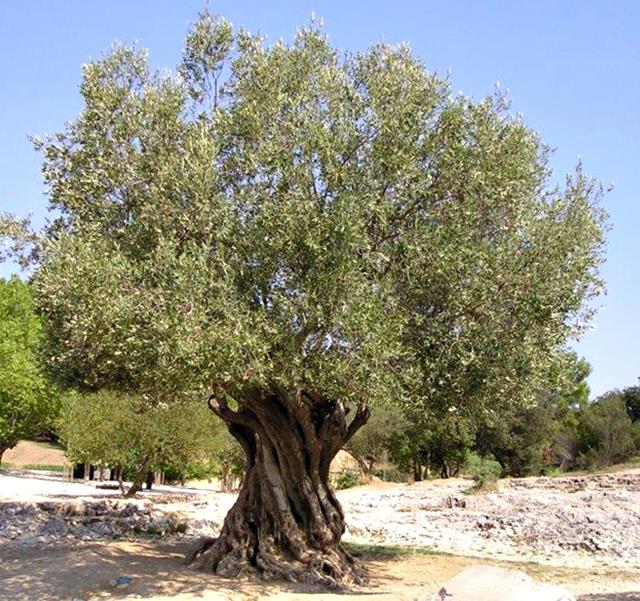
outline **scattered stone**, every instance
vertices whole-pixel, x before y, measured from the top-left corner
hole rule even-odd
[[[152,536],[183,535],[194,528],[183,511],[170,511],[162,504],[155,506],[146,500],[134,502],[122,499],[100,500],[87,498],[85,499],[51,501],[36,503],[0,502],[0,546],[3,542],[16,541],[24,545],[61,540],[88,540],[120,538],[127,535],[145,535]],[[202,530],[212,523],[208,522],[198,524]]]
[[[445,498],[444,503],[445,507],[449,508],[449,509],[458,507],[462,508],[466,508],[466,499],[449,495]]]
[[[128,586],[132,581],[132,578],[128,576],[119,576],[116,580],[116,586],[119,587],[124,588]]]
[[[582,565],[619,565],[620,558],[631,557],[634,566],[640,567],[640,470],[635,469],[621,475],[616,474],[558,478],[528,478],[503,480],[499,493],[469,497],[463,494],[469,486],[469,480],[455,479],[433,483],[427,482],[368,492],[360,496],[346,494],[343,504],[349,527],[348,534],[360,542],[380,542],[384,544],[422,546],[445,552],[476,556],[495,556],[536,561],[545,559],[557,565],[571,565],[577,561]],[[375,513],[369,510],[370,505],[376,507]],[[405,510],[401,513],[397,511],[399,505]]]

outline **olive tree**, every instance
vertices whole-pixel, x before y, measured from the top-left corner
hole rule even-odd
[[[602,287],[597,275],[603,238],[598,186],[578,171],[560,188],[551,186],[546,148],[498,95],[479,101],[452,95],[448,82],[429,72],[405,46],[377,45],[360,54],[341,54],[314,25],[299,30],[292,42],[267,45],[258,37],[233,29],[229,23],[204,13],[190,29],[177,74],[152,71],[143,51],[123,45],[84,67],[81,89],[84,105],[79,117],[58,134],[36,141],[44,156],[44,174],[55,216],[38,251],[39,265],[34,277],[41,310],[46,318],[51,369],[59,381],[91,389],[110,388],[142,395],[152,403],[172,403],[199,391],[245,450],[246,468],[239,495],[218,536],[204,542],[192,555],[200,564],[226,576],[254,570],[264,575],[331,584],[361,580],[362,570],[339,542],[346,526],[343,511],[328,483],[330,462],[368,419],[370,403],[399,403],[413,411],[477,408],[494,399],[525,397],[508,393],[535,380],[540,369],[588,317],[584,302]]]

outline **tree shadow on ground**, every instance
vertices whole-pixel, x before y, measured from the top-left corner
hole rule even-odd
[[[233,599],[260,599],[272,594],[299,595],[321,595],[322,600],[341,597],[347,591],[331,592],[317,586],[279,582],[264,582],[256,579],[248,580],[226,579],[182,565],[183,558],[190,545],[183,543],[120,541],[116,543],[78,545],[71,547],[14,548],[9,552],[0,546],[0,600],[25,601],[54,601],[75,599],[162,598],[198,599],[214,601]],[[379,595],[393,587],[395,578],[390,574],[377,575],[367,587],[350,591],[359,596]],[[128,576],[132,581],[126,586],[117,586],[116,582],[119,576]],[[381,566],[374,566],[375,561],[367,561],[379,574]]]
[[[43,470],[33,470],[15,467],[16,468],[0,468],[0,475],[14,478],[51,481],[63,482],[63,472]]]
[[[0,476],[21,481],[24,480],[34,484],[35,488],[29,490],[24,493],[33,496],[45,496],[49,499],[90,498],[104,498],[125,499],[116,481],[104,481],[96,480],[86,481],[82,479],[64,480],[62,472],[33,470],[17,468],[5,469],[0,467]],[[208,495],[217,495],[234,496],[236,491],[230,493],[219,490],[215,487],[196,487],[172,485],[154,486],[151,490],[143,489],[132,499],[139,500],[151,500],[155,502],[180,500],[185,502],[202,498]],[[3,480],[2,491],[10,492],[17,483]],[[40,489],[39,484],[48,486],[50,482],[54,488]],[[129,488],[131,482],[124,482],[125,489]]]
[[[184,566],[183,559],[193,542],[126,540],[109,542],[60,544],[39,546],[13,544],[0,546],[0,601],[54,601],[120,599],[144,599],[160,601],[251,601],[269,598],[292,601],[311,599],[318,601],[367,599],[390,600],[421,598],[437,589],[438,585],[468,566],[479,563],[477,559],[442,555],[425,555],[428,551],[421,552],[376,545],[348,545],[368,570],[371,581],[365,586],[337,592],[310,585],[223,578]],[[640,592],[582,594],[577,601],[640,601]],[[128,576],[132,581],[126,586],[115,586],[119,576]]]

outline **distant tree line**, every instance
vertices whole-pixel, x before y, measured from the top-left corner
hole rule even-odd
[[[383,474],[382,469],[375,469],[384,463],[396,468],[383,470],[395,478],[420,480],[427,477],[448,477],[460,474],[467,465],[476,463],[474,457],[487,458],[498,463],[502,475],[516,477],[564,471],[601,468],[630,459],[640,451],[640,385],[613,390],[590,402],[586,379],[590,372],[589,364],[572,353],[566,353],[552,371],[547,389],[538,391],[535,402],[527,404],[514,403],[501,410],[488,410],[480,415],[469,416],[455,409],[438,414],[423,414],[422,418],[390,408],[380,408],[367,425],[347,446],[367,475]]]

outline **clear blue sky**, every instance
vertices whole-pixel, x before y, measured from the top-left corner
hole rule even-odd
[[[640,203],[640,1],[574,0],[483,1],[355,0],[212,0],[209,7],[238,25],[267,35],[269,39],[290,38],[297,26],[307,22],[312,12],[324,19],[326,29],[336,46],[356,50],[378,41],[408,42],[431,70],[451,71],[454,89],[479,98],[492,90],[496,82],[509,91],[514,111],[523,113],[529,125],[541,133],[543,139],[557,149],[552,163],[558,175],[571,169],[580,155],[587,171],[606,183],[615,182],[615,190],[605,197],[613,228],[609,236],[608,260],[604,273],[609,288],[593,328],[576,348],[594,366],[590,382],[594,396],[614,387],[635,384],[640,374]],[[45,202],[39,170],[40,161],[27,139],[27,135],[55,132],[81,109],[78,88],[81,64],[105,51],[114,39],[149,47],[153,64],[167,69],[176,65],[187,25],[205,5],[199,0],[1,0],[0,9],[0,208],[19,214],[33,213],[36,225],[44,222]],[[0,266],[0,275],[9,275],[11,266]]]

